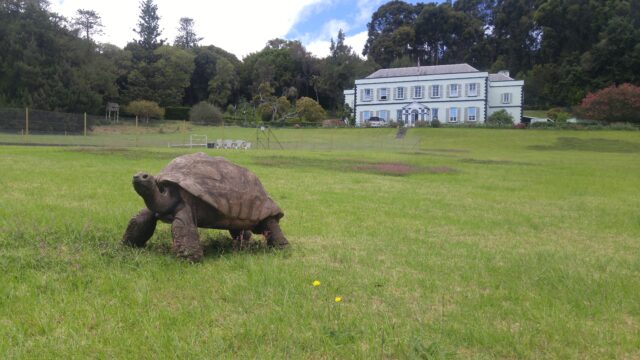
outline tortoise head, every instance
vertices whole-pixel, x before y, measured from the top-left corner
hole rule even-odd
[[[133,186],[136,192],[144,199],[155,196],[158,189],[155,179],[153,176],[143,172],[139,172],[133,176]]]
[[[172,211],[180,200],[176,191],[172,189],[158,184],[155,177],[144,172],[140,172],[133,176],[132,184],[135,190],[143,199],[149,209],[157,213],[164,214]]]

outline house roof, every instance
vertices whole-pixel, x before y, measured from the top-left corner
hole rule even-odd
[[[495,73],[497,74],[489,74],[489,81],[513,81],[514,79],[504,74],[500,73]]]
[[[427,66],[409,67],[401,68],[381,69],[366,77],[366,79],[370,79],[394,77],[413,76],[436,75],[443,74],[466,73],[478,72],[480,71],[465,63],[459,64]]]

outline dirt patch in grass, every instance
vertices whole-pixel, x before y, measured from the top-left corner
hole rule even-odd
[[[621,153],[640,153],[640,143],[637,143],[620,140],[615,140],[599,138],[585,139],[570,137],[561,137],[557,139],[555,144],[551,145],[536,145],[528,147],[533,150],[548,151],[583,151],[598,152]]]

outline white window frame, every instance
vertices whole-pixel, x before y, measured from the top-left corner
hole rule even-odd
[[[423,90],[422,86],[415,86],[414,85],[412,94],[414,99],[419,99],[423,98]],[[417,93],[419,90],[420,95],[418,97]]]
[[[373,111],[363,111],[362,114],[362,121],[366,122],[367,121],[373,116]]]
[[[439,85],[432,85],[431,90],[431,97],[434,98],[440,98],[441,96],[441,86]],[[437,91],[437,95],[436,93]]]
[[[472,122],[476,122],[477,120],[477,108],[475,107],[471,107],[467,108],[467,121]],[[473,114],[472,116],[472,112],[473,110]]]
[[[501,103],[504,104],[510,104],[512,100],[512,94],[510,93],[502,93],[501,96]]]
[[[449,115],[448,122],[455,123],[457,123],[459,118],[458,108],[453,107],[455,108],[449,108]],[[453,115],[454,111],[456,115],[454,117]],[[454,119],[456,120],[451,120]]]
[[[373,99],[373,89],[371,88],[364,88],[363,90],[362,97],[362,101],[372,101]]]
[[[390,113],[388,110],[379,110],[378,113],[378,117],[382,120],[386,122],[389,121]],[[383,115],[384,113],[384,117]]]
[[[389,88],[379,88],[379,96],[378,100],[381,101],[385,101],[389,100]],[[383,94],[384,92],[384,96]]]
[[[474,97],[478,96],[478,88],[477,83],[470,83],[466,86],[468,86],[468,92],[467,96]],[[473,89],[472,91],[472,87],[473,85]]]
[[[460,89],[458,85],[459,84],[449,84],[449,97],[459,97],[460,95]],[[455,95],[454,92],[454,86],[455,88]]]
[[[395,95],[395,99],[400,100],[406,99],[405,98],[405,88],[403,87],[398,87],[394,90],[396,90]]]

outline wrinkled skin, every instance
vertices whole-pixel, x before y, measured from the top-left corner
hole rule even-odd
[[[234,240],[234,248],[242,248],[245,242],[251,238],[252,232],[264,234],[268,246],[282,248],[287,246],[288,242],[280,228],[279,219],[284,215],[268,196],[255,176],[247,170],[232,164],[222,158],[213,158],[201,153],[178,157],[159,175],[162,179],[143,173],[135,174],[132,181],[135,191],[142,197],[146,206],[130,220],[122,240],[123,244],[142,248],[153,234],[158,220],[172,225],[173,251],[180,257],[193,262],[200,261],[204,253],[199,240],[197,227],[229,230]],[[186,190],[182,185],[192,190]]]

